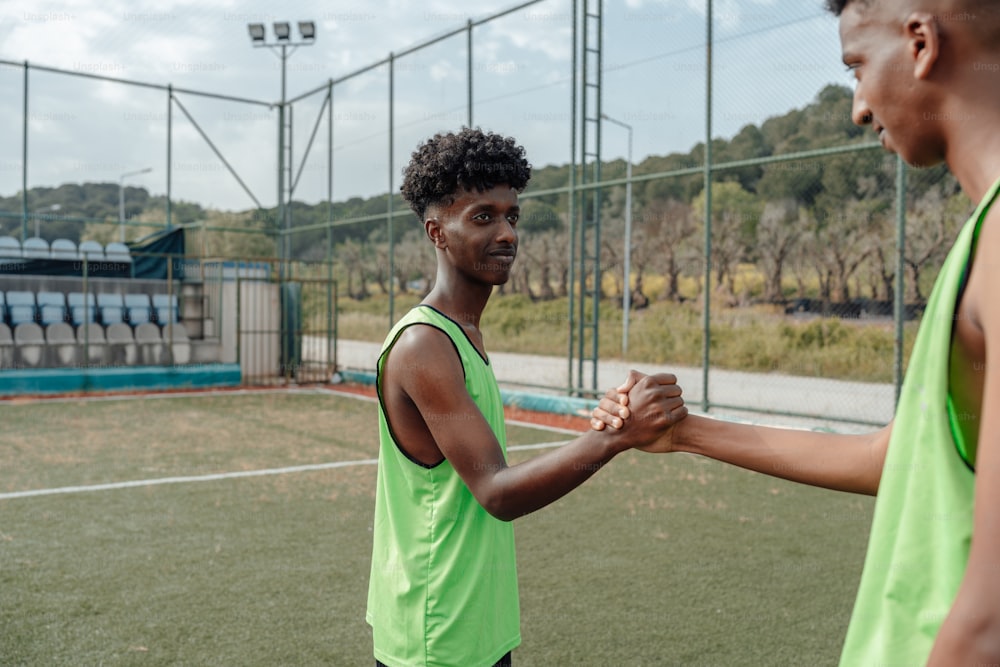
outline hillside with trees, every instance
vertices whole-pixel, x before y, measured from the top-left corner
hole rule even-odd
[[[841,304],[863,299],[891,302],[895,283],[896,158],[876,148],[789,161],[725,168],[723,163],[872,142],[870,133],[850,122],[851,90],[832,84],[820,91],[812,103],[755,125],[746,125],[733,138],[713,140],[713,163],[724,166],[713,173],[712,202],[711,286],[723,304],[737,305],[753,301],[780,304],[799,297]],[[419,227],[409,215],[395,218],[394,276],[387,275],[389,245],[384,216],[388,203],[384,195],[328,203],[292,203],[293,228],[310,228],[292,236],[292,256],[302,260],[324,260],[331,249],[337,276],[348,295],[359,300],[395,287],[402,292],[428,289],[434,274],[434,256]],[[702,289],[705,205],[704,176],[698,174],[636,181],[633,189],[632,290],[636,308],[657,300],[679,301],[696,298]],[[503,289],[541,300],[564,297],[569,289],[568,196],[564,193],[535,196],[531,193],[566,187],[569,179],[569,165],[538,167],[522,200],[521,249],[513,281]],[[933,276],[958,228],[972,208],[947,170],[942,167],[909,172],[905,204],[908,301],[919,303],[927,297],[927,276]],[[40,216],[43,237],[78,240],[109,234],[118,218],[118,184],[87,183],[29,190],[29,211]],[[216,256],[263,257],[275,254],[275,210],[218,213],[190,202],[171,202],[172,221],[202,235],[188,245]],[[602,190],[602,287],[609,298],[621,295],[625,204],[625,186],[617,185]],[[651,156],[634,166],[634,177],[702,166],[706,148],[701,142],[686,153]],[[165,200],[137,187],[126,188],[127,218],[161,226],[165,218]],[[0,199],[2,233],[19,234],[21,194]],[[603,163],[603,178],[620,180],[625,174],[624,160]],[[357,218],[370,218],[354,224],[323,225]],[[750,267],[758,281],[740,279]],[[406,210],[405,204],[395,195],[394,210]]]

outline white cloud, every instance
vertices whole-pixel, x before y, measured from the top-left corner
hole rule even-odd
[[[366,3],[307,0],[279,5],[270,0],[4,0],[0,5],[0,59],[61,68],[73,73],[116,77],[258,100],[279,100],[281,61],[273,51],[250,46],[246,23],[306,19],[318,22],[316,44],[298,49],[286,60],[288,95],[296,96],[454,29],[517,4],[519,0],[425,0],[375,0]],[[69,136],[79,156],[95,156],[127,169],[158,161],[146,185],[162,193],[166,104],[164,91],[30,71],[31,111],[46,115],[30,119],[30,184],[45,185],[99,178],[95,173],[70,173],[73,164],[87,163],[87,157],[65,158],[58,153]],[[538,154],[561,156],[566,150],[565,121],[528,122],[525,117],[568,117],[567,82],[571,51],[570,0],[547,0],[474,29],[475,116],[529,137]],[[351,157],[338,157],[335,192],[369,195],[384,187],[384,147],[387,143],[387,68],[382,65],[335,88],[335,142]],[[415,135],[464,118],[465,36],[461,34],[400,60],[398,88],[409,85],[397,100],[398,143],[408,148]],[[259,107],[184,95],[180,98],[249,184],[263,184],[258,195],[266,205],[274,205],[276,112]],[[670,41],[678,21],[704,17],[705,0],[629,0],[606,3],[605,64],[632,62],[676,48]],[[676,70],[651,67],[624,68],[612,74],[620,108],[624,99],[650,116],[677,104],[695,105],[670,112],[675,117],[702,118],[696,107],[702,95],[651,86],[650,74],[666,81]],[[805,13],[801,0],[714,0],[719,36],[729,36]],[[247,208],[246,194],[215,182],[216,172],[188,170],[182,196],[233,208]],[[22,74],[17,65],[0,66],[0,116],[20,129]],[[689,148],[673,145],[677,122],[643,125],[640,152],[661,153]],[[175,108],[177,153],[212,153]],[[20,131],[15,129],[15,140],[0,143],[0,166],[20,161]],[[300,152],[315,113],[296,108],[296,151]],[[0,168],[0,195],[20,189],[20,170]],[[325,123],[316,141],[325,148]],[[94,118],[104,122],[96,132],[89,127]],[[761,103],[760,114],[779,112]],[[819,89],[811,81],[799,86],[804,90]],[[662,20],[638,20],[645,15],[657,15]],[[317,109],[319,95],[306,101]],[[420,72],[403,71],[404,62]]]

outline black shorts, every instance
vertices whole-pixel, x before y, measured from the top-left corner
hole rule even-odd
[[[500,660],[495,663],[493,667],[512,667],[512,652],[508,652],[507,654],[503,656]],[[380,662],[381,661],[375,660],[376,667],[388,667]]]

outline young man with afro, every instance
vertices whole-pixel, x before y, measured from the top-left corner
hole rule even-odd
[[[459,132],[436,135],[415,150],[401,189],[434,247],[437,259],[436,283],[423,301],[401,318],[387,336],[377,366],[380,446],[367,620],[372,627],[376,664],[392,667],[423,665],[474,667],[511,664],[511,650],[520,644],[518,591],[512,520],[544,507],[579,486],[616,455],[632,447],[651,443],[665,428],[687,414],[673,375],[647,377],[632,389],[632,410],[638,415],[622,431],[588,431],[570,443],[512,467],[507,464],[503,407],[479,323],[494,287],[507,282],[518,250],[519,197],[531,175],[523,150],[512,138],[465,128]]]
[[[945,162],[977,208],[959,234],[939,274],[922,319],[893,422],[868,435],[825,434],[732,424],[692,415],[667,432],[655,450],[694,452],[754,470],[822,487],[877,495],[867,556],[841,658],[843,667],[874,665],[930,665],[948,667],[1000,664],[1000,298],[1000,204],[996,202],[1000,188],[1000,3],[995,0],[828,0],[829,8],[839,17],[843,62],[856,77],[852,115],[855,123],[871,126],[885,147],[916,167]],[[608,394],[594,413],[596,429],[621,416],[629,383]]]

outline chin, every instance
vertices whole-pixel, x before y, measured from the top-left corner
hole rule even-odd
[[[899,157],[909,166],[913,168],[927,168],[935,166],[942,163],[943,158],[935,156],[923,155],[906,155],[902,153],[898,153]]]

